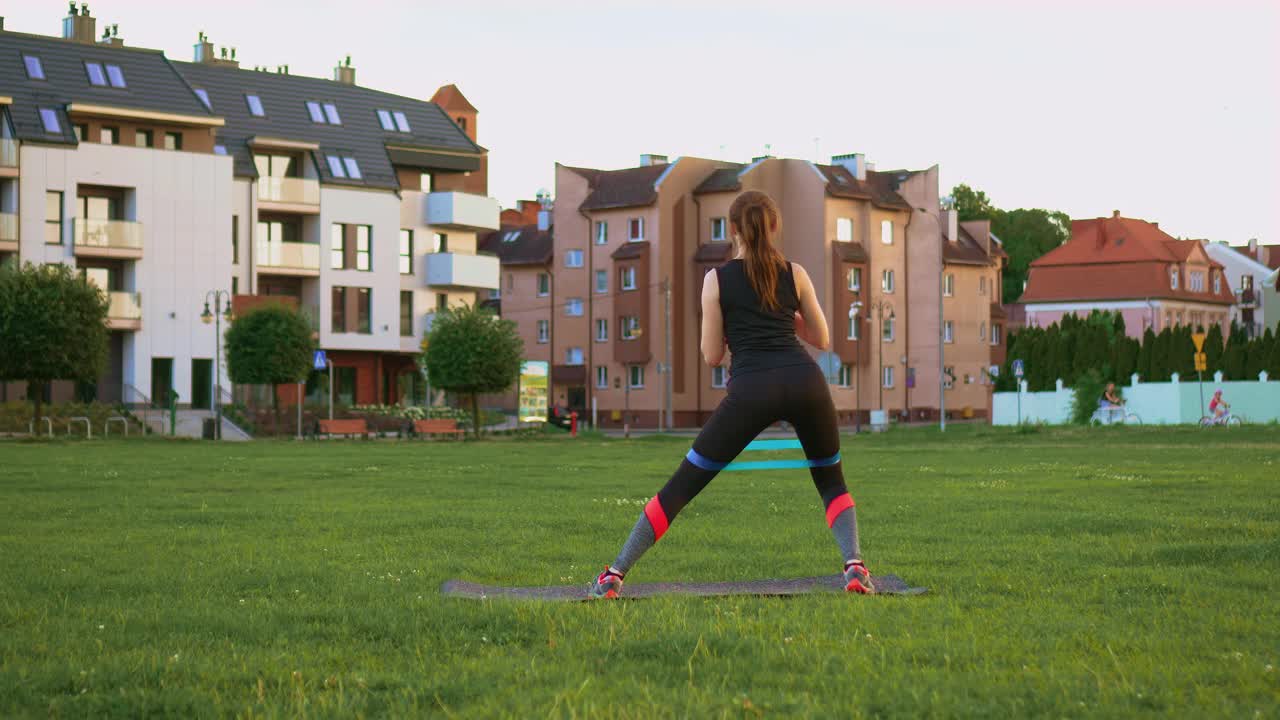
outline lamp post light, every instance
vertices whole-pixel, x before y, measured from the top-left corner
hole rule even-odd
[[[859,377],[862,365],[859,361],[861,354],[860,350],[863,334],[860,327],[861,320],[858,315],[862,308],[863,304],[861,300],[855,300],[850,306],[848,314],[856,335],[856,341],[860,344],[855,352],[855,369],[853,380],[855,388],[855,434],[861,433],[860,412],[860,393],[861,385]]]
[[[214,439],[221,439],[222,433],[222,412],[220,394],[220,353],[222,340],[221,329],[221,320],[225,317],[229,324],[234,318],[231,305],[231,295],[225,290],[210,290],[206,295],[204,307],[201,317],[202,322],[207,325],[211,323],[215,325],[215,382],[213,390],[213,399],[216,419]],[[213,306],[212,312],[210,307],[211,299]],[[222,306],[225,299],[225,308]]]
[[[884,411],[883,391],[884,387],[883,376],[884,365],[883,360],[883,349],[886,311],[890,323],[894,323],[896,316],[893,305],[890,301],[883,299],[866,303],[868,310],[868,322],[870,322],[870,317],[873,313],[880,319],[880,328],[878,348],[878,364],[880,376],[878,380],[879,394],[878,409]]]

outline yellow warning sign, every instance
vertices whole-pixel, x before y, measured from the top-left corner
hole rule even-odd
[[[1195,370],[1199,372],[1203,372],[1207,370],[1207,361],[1206,354],[1202,352],[1197,352],[1194,356]]]
[[[1206,334],[1202,332],[1196,332],[1191,335],[1197,353],[1201,353],[1206,336]]]

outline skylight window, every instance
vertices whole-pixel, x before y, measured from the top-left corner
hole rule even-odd
[[[308,101],[306,105],[310,118],[313,123],[325,123],[325,118],[319,103],[312,101]]]
[[[105,67],[111,87],[116,88],[126,88],[126,83],[121,69],[118,65],[107,64]]]
[[[194,91],[195,93],[206,107],[208,109],[212,110],[211,102],[206,89],[202,88],[196,88]]]
[[[223,156],[227,155],[227,149],[225,145],[215,144],[214,147],[214,154]]]
[[[387,110],[377,110],[377,114],[381,128],[384,130],[390,131],[395,130],[391,115]]]
[[[93,86],[107,86],[107,79],[101,64],[94,62],[88,62],[85,65],[89,81]]]
[[[362,174],[354,157],[344,157],[343,160],[348,176],[353,179],[362,179]]]
[[[398,111],[394,112],[394,118],[397,130],[407,133],[410,132],[410,127],[405,113]]]
[[[51,134],[61,134],[60,120],[56,110],[48,108],[40,108],[39,111],[45,132]]]
[[[342,161],[338,156],[328,155],[327,157],[327,161],[331,174],[337,178],[346,178],[346,173]]]
[[[265,112],[260,97],[252,94],[248,94],[244,96],[250,112],[254,117],[265,117]]]
[[[28,78],[35,80],[45,80],[45,76],[40,58],[38,56],[24,55],[23,59]]]
[[[341,124],[341,120],[335,105],[331,103],[327,103],[323,105],[325,116],[330,124],[339,125]]]

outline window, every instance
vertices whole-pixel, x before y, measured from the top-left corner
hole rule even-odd
[[[337,125],[341,125],[341,120],[335,104],[331,103],[325,103],[323,106],[325,118],[326,118],[329,124]]]
[[[265,112],[260,98],[258,95],[250,94],[246,94],[245,97],[248,108],[251,114],[256,117],[265,117]]]
[[[607,366],[598,366],[595,368],[596,374],[596,388],[601,389],[608,389],[608,370]]]
[[[232,232],[232,264],[239,264],[239,235],[238,231],[239,227],[238,222],[238,216],[233,215],[231,228]]]
[[[105,126],[100,129],[100,143],[106,145],[113,145],[118,144],[119,134],[118,128]]]
[[[496,288],[488,290],[488,298],[491,300],[500,300],[501,296],[501,289]]]
[[[458,117],[460,118],[456,118],[456,121],[460,129],[461,129],[465,132],[467,128],[467,122],[466,118]]]
[[[520,234],[519,229],[514,231],[509,231],[503,234],[502,242],[507,243],[513,242],[518,238]]]
[[[206,108],[212,110],[211,103],[207,90],[203,88],[196,88],[194,91]]]
[[[945,343],[954,343],[954,334],[953,321],[944,321],[943,332],[943,338]]]
[[[376,112],[381,128],[387,131],[394,131],[395,127],[393,123],[391,115],[389,111],[379,109]]]
[[[724,388],[726,385],[726,369],[721,366],[712,367],[711,378],[711,386],[714,388]]]
[[[331,294],[331,332],[338,333],[346,333],[346,305],[347,287],[333,286]]]
[[[883,368],[883,375],[882,379],[884,388],[894,388],[894,372],[895,368],[891,366],[887,366]]]
[[[1179,285],[1179,276],[1178,269],[1174,266],[1170,271],[1170,283],[1171,289],[1178,289]]]
[[[357,288],[357,327],[356,332],[366,334],[371,334],[371,288]]]
[[[629,237],[630,241],[640,241],[644,240],[644,218],[631,218],[629,221]]]
[[[986,295],[986,275],[979,277],[979,293],[982,297]]]
[[[570,268],[579,268],[583,266],[583,251],[579,250],[570,250],[566,252],[565,261],[565,267]]]
[[[448,235],[444,233],[434,233],[433,236],[432,252],[437,253],[448,253]]]
[[[333,155],[327,155],[326,159],[331,175],[336,178],[346,178],[346,173],[340,158]]]
[[[847,339],[856,341],[859,340],[859,328],[860,320],[859,316],[855,314],[854,316],[847,319]]]
[[[954,283],[955,277],[953,273],[944,274],[943,283],[943,296],[950,297],[954,295]]]
[[[319,103],[312,101],[307,101],[306,105],[310,118],[313,123],[325,123],[325,118]]]
[[[943,374],[943,388],[947,390],[953,389],[955,379],[954,370],[954,366],[945,366]]]
[[[992,345],[998,345],[1001,343],[1002,333],[1002,326],[994,323],[991,327],[991,336],[990,341]]]
[[[105,67],[110,85],[114,88],[126,88],[126,83],[121,69],[119,66],[111,64],[106,64]]]
[[[544,297],[549,295],[550,291],[550,275],[546,273],[539,273],[537,276],[537,284],[536,295],[539,297]]]
[[[289,221],[275,220],[260,221],[256,224],[259,239],[268,243],[299,242],[301,233],[301,222],[295,219]],[[271,252],[281,252],[277,248]]]
[[[608,334],[607,319],[599,318],[595,320],[595,326],[596,330],[595,335],[595,340],[598,342],[604,342],[608,340]]]
[[[566,301],[565,310],[565,315],[572,317],[579,317],[583,315],[583,300],[580,298],[570,298]]]
[[[96,86],[107,86],[107,79],[101,64],[96,62],[86,62],[85,66],[90,84]]]
[[[63,201],[63,191],[46,191],[45,243],[55,245],[61,245],[63,241],[62,225]]]
[[[860,292],[861,284],[861,268],[851,268],[846,271],[847,284],[848,290],[855,292]]]
[[[513,290],[514,286],[514,273],[508,273],[507,278],[507,290],[509,291]]]
[[[893,244],[894,239],[893,234],[893,223],[889,220],[883,220],[881,223],[881,240],[882,244],[889,245]]]
[[[297,177],[299,173],[298,157],[286,155],[272,155],[254,154],[254,162],[257,171],[260,177]]]
[[[727,239],[726,226],[726,218],[722,217],[711,218],[711,231],[710,238],[712,242],[722,242]]]
[[[448,293],[436,293],[436,307],[437,311],[442,311],[447,309],[449,305]]]
[[[607,222],[597,221],[595,224],[595,243],[598,245],[603,245],[608,243],[608,227]]]
[[[352,179],[361,180],[362,176],[360,169],[356,160],[352,157],[344,157],[343,160],[347,175]]]
[[[88,128],[87,124],[82,123],[78,123],[72,125],[73,134],[78,142],[86,142],[88,135]]]
[[[397,111],[393,114],[396,127],[397,130],[401,132],[407,133],[411,131],[405,112]]]
[[[44,80],[45,76],[40,58],[38,56],[24,55],[23,58],[24,64],[28,78],[32,80]]]
[[[842,364],[839,369],[837,384],[840,387],[850,387],[852,384],[852,379],[853,375],[852,366],[848,364]]]
[[[402,291],[400,293],[400,335],[403,337],[409,337],[413,336],[413,291]]]
[[[434,185],[434,178],[432,173],[424,172],[420,174],[420,192],[429,192],[433,191]]]
[[[48,134],[61,134],[61,130],[59,116],[56,110],[48,108],[40,108],[39,112],[44,130]]]
[[[640,322],[638,317],[634,316],[622,316],[620,319],[620,335],[621,339],[627,341],[637,339],[640,335]]]
[[[636,271],[634,267],[625,267],[620,269],[620,285],[622,290],[627,291],[636,290]]]
[[[644,388],[644,380],[645,370],[644,366],[638,365],[633,365],[628,368],[628,379],[630,388]]]
[[[846,242],[852,242],[853,238],[853,226],[852,219],[842,217],[836,219],[836,237],[837,241]]]
[[[214,144],[214,151],[215,155],[223,156],[227,155],[227,149],[225,145],[219,144]]]
[[[882,318],[882,340],[885,342],[893,342],[895,338],[895,328],[896,320],[892,315],[888,317]]]
[[[346,265],[345,256],[345,248],[346,244],[345,239],[344,225],[334,223],[331,228],[331,269],[345,269]]]
[[[882,291],[885,293],[893,293],[895,288],[894,277],[894,271],[891,269],[882,270]]]
[[[979,340],[981,341],[987,338],[986,326],[986,322],[982,322],[980,325]]]
[[[371,230],[370,226],[364,225],[358,225],[356,228],[356,269],[360,271],[371,271]]]
[[[581,347],[571,347],[566,348],[565,357],[565,361],[566,365],[580,365],[584,364],[584,355]]]
[[[400,274],[407,275],[413,274],[413,230],[401,229],[399,235],[399,270]]]
[[[536,324],[536,333],[537,343],[541,344],[545,344],[549,342],[549,320],[538,320]]]
[[[1204,273],[1200,271],[1190,273],[1190,289],[1197,292],[1203,292],[1205,289]]]
[[[167,150],[182,150],[183,146],[183,137],[181,133],[171,132],[166,132],[164,139],[164,148]]]
[[[239,278],[233,276],[231,280],[231,293],[233,296],[239,294],[238,290],[239,288]]]
[[[606,270],[595,270],[595,292],[598,294],[604,294],[608,292],[608,285],[607,280],[608,274]]]
[[[135,133],[135,146],[145,148],[150,148],[154,146],[154,135],[152,130],[137,130]]]
[[[1213,293],[1218,295],[1221,291],[1221,273],[1213,272]],[[1252,290],[1252,276],[1242,276],[1242,288],[1248,289]],[[1247,283],[1243,282],[1247,279]],[[1248,287],[1245,287],[1246,283]]]

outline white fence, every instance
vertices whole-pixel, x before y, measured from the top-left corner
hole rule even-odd
[[[1280,421],[1280,381],[1269,381],[1266,371],[1259,373],[1259,381],[1223,381],[1221,372],[1203,381],[1203,406],[1200,383],[1194,378],[1183,382],[1176,373],[1169,382],[1142,383],[1136,374],[1132,376],[1130,384],[1121,389],[1128,409],[1138,415],[1144,424],[1196,424],[1207,412],[1207,405],[1216,389],[1220,389],[1233,414],[1240,417],[1247,423],[1260,423]],[[1054,391],[1026,392],[1026,382],[1021,383],[1022,392],[994,392],[992,421],[993,425],[1014,425],[1020,422],[1059,424],[1070,423],[1073,391],[1058,380]]]

